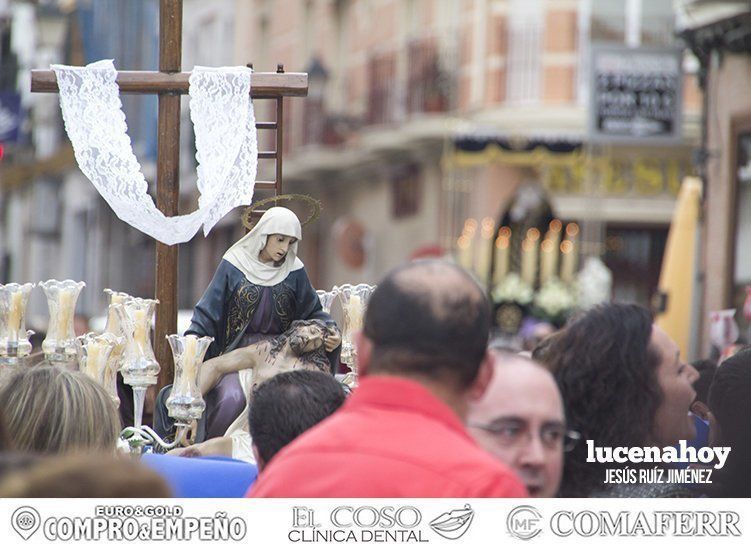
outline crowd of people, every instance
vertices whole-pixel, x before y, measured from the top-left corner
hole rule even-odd
[[[751,350],[742,350],[718,365],[703,361],[694,366],[685,364],[674,341],[654,323],[649,311],[636,305],[610,303],[590,308],[522,354],[489,348],[491,316],[489,300],[472,276],[446,260],[422,260],[400,266],[384,277],[371,297],[357,341],[359,384],[351,391],[335,379],[336,364],[289,366],[260,383],[253,381],[251,398],[244,411],[234,408],[230,420],[240,414],[246,432],[253,476],[235,483],[250,497],[731,497],[751,495],[751,466],[747,461],[751,439],[744,417],[751,407]],[[7,375],[0,390],[0,496],[166,497],[176,493],[175,482],[162,479],[160,462],[144,462],[116,450],[121,420],[110,396],[87,376],[42,363]],[[727,464],[714,472],[713,483],[698,487],[676,483],[608,482],[607,471],[621,465],[591,461],[588,447],[670,448],[685,440],[696,446],[730,446]],[[206,455],[231,455],[231,442],[212,450],[199,444],[174,452],[181,463],[197,462],[190,478],[217,479],[200,468]],[[332,322],[307,295],[307,276],[299,276],[300,304],[331,328]],[[204,326],[218,331],[213,323],[220,321],[226,333],[231,316],[210,316],[211,296],[202,302]],[[335,331],[331,342],[325,333],[315,345],[332,355],[341,341]],[[223,372],[205,379],[207,392],[222,388]],[[301,233],[293,228],[278,254],[284,257]],[[215,286],[217,301],[227,296],[225,278]],[[275,296],[269,283],[280,279],[257,275],[257,280]],[[233,341],[252,346],[238,331]],[[218,439],[204,430],[203,442]],[[215,357],[227,356],[228,350],[217,349]],[[215,410],[208,426],[217,425]]]

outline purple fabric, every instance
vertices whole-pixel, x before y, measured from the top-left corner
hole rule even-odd
[[[228,428],[242,412],[246,405],[246,400],[240,384],[238,372],[234,372],[225,375],[221,378],[216,387],[206,395],[206,439],[218,436],[223,436]],[[281,334],[281,323],[273,309],[272,289],[266,286],[262,291],[259,304],[244,334],[235,349],[245,347]]]
[[[245,407],[246,403],[237,372],[232,372],[222,376],[216,386],[205,395],[206,407],[205,413],[206,423],[206,439],[223,436],[230,425],[240,414]]]
[[[273,310],[273,303],[272,288],[267,286],[262,289],[259,304],[246,330],[252,334],[278,335],[282,333],[281,322],[276,314]],[[250,345],[251,342],[244,345]]]

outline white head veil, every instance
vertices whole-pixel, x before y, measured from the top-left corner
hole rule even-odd
[[[264,286],[271,286],[280,283],[293,271],[301,269],[304,265],[297,256],[298,241],[302,238],[300,221],[291,210],[281,207],[273,207],[266,211],[251,231],[235,244],[222,257],[241,271],[251,283]],[[268,235],[279,234],[293,237],[297,240],[290,245],[286,257],[280,266],[274,266],[273,262],[265,263],[260,260],[259,254],[266,244]]]

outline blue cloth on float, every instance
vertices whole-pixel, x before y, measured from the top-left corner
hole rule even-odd
[[[244,496],[248,488],[257,479],[257,469],[256,465],[251,464],[225,457],[193,457],[193,458],[153,454],[145,454],[141,458],[144,463],[166,480],[173,492],[175,498],[239,498]]]

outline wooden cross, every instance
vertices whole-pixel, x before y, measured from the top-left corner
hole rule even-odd
[[[157,203],[157,207],[167,216],[178,215],[179,182],[180,95],[188,93],[190,72],[181,72],[182,12],[182,0],[160,0],[159,23],[159,71],[119,71],[116,80],[121,93],[158,94]],[[156,310],[155,342],[155,354],[161,366],[158,388],[173,382],[170,348],[164,336],[176,332],[177,314],[178,247],[156,242],[156,297],[160,302]],[[254,188],[273,190],[280,195],[282,191],[283,96],[307,96],[308,84],[306,73],[285,73],[280,64],[276,73],[253,73],[251,97],[259,99],[273,99],[277,101],[276,122],[261,122],[256,124],[256,128],[276,130],[276,150],[259,152],[258,159],[274,159],[276,163],[276,181],[257,181]],[[32,70],[31,92],[59,92],[56,77],[52,70]]]

